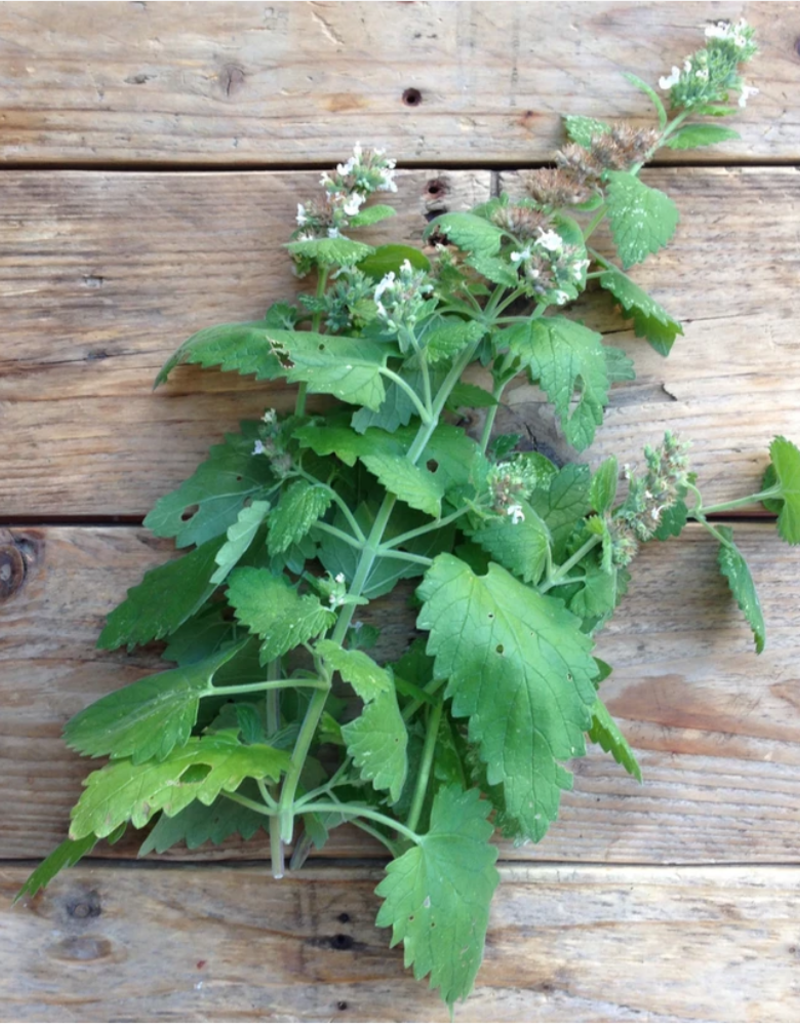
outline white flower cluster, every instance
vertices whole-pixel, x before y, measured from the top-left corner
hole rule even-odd
[[[705,34],[707,46],[684,60],[683,67],[673,66],[669,75],[662,76],[659,80],[659,88],[670,93],[673,106],[691,107],[694,103],[706,103],[723,99],[730,89],[740,91],[739,105],[744,108],[749,97],[758,91],[744,84],[738,75],[737,66],[751,58],[756,51],[752,30],[744,18],[735,24],[722,20],[706,26]]]
[[[540,228],[538,237],[519,251],[512,251],[509,258],[513,266],[520,272],[535,294],[548,293],[552,301],[558,305],[564,304],[577,296],[576,288],[584,287],[584,277],[590,261],[578,255],[574,247],[568,246],[557,232]]]
[[[427,280],[425,271],[415,270],[409,261],[404,260],[397,275],[393,272],[387,273],[375,287],[373,295],[378,317],[390,330],[398,331],[402,328],[412,328],[417,321],[427,298],[434,286]]]
[[[716,39],[731,42],[737,49],[746,50],[751,42],[747,20],[743,18],[735,25],[723,19],[705,28],[705,37],[709,39]]]

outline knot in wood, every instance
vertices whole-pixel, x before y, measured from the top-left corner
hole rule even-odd
[[[0,547],[0,602],[4,602],[13,596],[23,584],[26,573],[26,565],[24,557],[16,545],[3,543]]]

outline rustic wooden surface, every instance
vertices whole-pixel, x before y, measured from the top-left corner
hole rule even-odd
[[[64,721],[90,700],[156,668],[155,651],[98,653],[93,646],[104,616],[147,569],[172,551],[136,524],[155,499],[183,479],[222,432],[268,405],[289,406],[288,391],[183,367],[165,389],[149,393],[156,369],[186,335],[211,322],[252,317],[297,287],[281,251],[295,208],[315,187],[319,169],[344,157],[355,139],[386,146],[401,160],[398,220],[371,233],[416,240],[431,212],[467,207],[501,188],[519,189],[517,170],[545,160],[560,139],[559,113],[647,118],[647,101],[619,76],[623,69],[654,79],[699,45],[698,27],[709,19],[748,17],[763,47],[748,76],[762,91],[736,121],[743,139],[709,151],[673,152],[646,176],[675,198],[683,216],[674,244],[634,273],[687,327],[668,361],[622,328],[606,298],[590,296],[579,313],[637,359],[638,381],[615,387],[606,423],[588,460],[613,450],[628,460],[669,426],[694,440],[693,459],[709,499],[722,500],[757,485],[774,433],[800,438],[798,276],[800,3],[357,3],[0,4],[0,442],[0,701],[0,787],[4,812],[0,848],[0,1020],[445,1020],[438,998],[402,970],[402,956],[374,926],[380,850],[344,829],[306,872],[277,885],[268,878],[266,843],[257,839],[136,864],[133,840],[64,875],[44,894],[9,910],[9,900],[37,859],[61,839],[85,768],[58,739]],[[539,848],[501,848],[502,876],[478,988],[458,1019],[482,1021],[646,1020],[789,1021],[800,1019],[798,904],[800,829],[800,551],[779,546],[772,527],[749,509],[735,528],[758,585],[768,625],[768,648],[761,657],[716,571],[714,545],[699,531],[644,552],[624,606],[601,640],[599,653],[616,667],[603,692],[643,763],[642,787],[597,752],[579,763],[559,821]],[[540,394],[520,380],[510,391],[504,424],[552,442]],[[388,653],[400,649],[413,623],[386,600],[374,609]]]

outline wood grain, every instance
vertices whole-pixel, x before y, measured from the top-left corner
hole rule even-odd
[[[0,243],[0,305],[6,330],[0,358],[0,435],[4,452],[3,515],[50,516],[144,515],[158,497],[188,476],[213,442],[245,416],[258,417],[266,404],[287,409],[293,400],[285,385],[260,386],[234,375],[181,367],[167,386],[152,395],[151,384],[157,369],[187,335],[207,324],[260,316],[269,302],[295,294],[298,287],[280,245],[290,232],[295,204],[317,188],[316,173],[140,174],[6,172]],[[800,375],[800,329],[795,286],[800,269],[792,211],[800,201],[800,177],[795,168],[651,170],[646,179],[673,195],[684,217],[672,246],[635,271],[635,277],[687,326],[667,361],[626,330],[604,293],[588,297],[577,312],[635,358],[638,380],[614,388],[606,423],[587,458],[594,463],[612,451],[623,461],[637,461],[643,443],[657,441],[666,427],[694,440],[693,460],[709,500],[724,500],[757,489],[773,435],[800,437],[796,382]],[[400,175],[400,217],[369,236],[418,241],[430,210],[464,208],[488,196],[492,183],[488,172],[439,172],[409,171]],[[540,393],[519,379],[508,391],[508,409],[498,424],[562,448]],[[517,178],[503,175],[501,185],[517,191]]]
[[[761,50],[747,75],[762,91],[737,121],[743,137],[712,152],[668,155],[671,160],[789,160],[800,156],[800,130],[794,101],[800,78],[796,44],[799,6],[795,3],[566,3],[539,5],[534,15],[525,3],[400,3],[203,3],[188,18],[180,5],[12,2],[0,8],[0,159],[7,164],[70,165],[298,166],[340,160],[356,139],[386,146],[403,162],[515,166],[548,159],[560,139],[560,113],[652,120],[648,101],[621,77],[628,70],[652,82],[703,44],[702,29],[707,19],[746,17],[755,26]]]
[[[798,588],[800,553],[780,543],[770,526],[737,525],[736,538],[752,567],[768,625],[768,650],[758,658],[752,651],[752,638],[717,571],[715,543],[699,530],[689,530],[682,539],[646,549],[635,564],[633,584],[615,620],[601,638],[598,653],[616,668],[602,693],[640,757],[646,783],[640,787],[597,747],[575,766],[575,792],[564,795],[560,820],[539,847],[504,848],[503,856],[520,859],[657,863],[740,862],[780,863],[796,860],[800,835],[797,808],[800,798],[800,709]],[[30,562],[24,585],[3,604],[0,640],[0,703],[3,707],[0,773],[4,819],[0,858],[44,856],[65,834],[69,810],[91,765],[68,752],[58,736],[65,721],[94,699],[153,670],[157,665],[151,652],[94,652],[93,646],[103,618],[146,569],[166,558],[170,546],[135,528],[62,528],[11,531],[11,541],[21,545]],[[413,628],[413,614],[400,612],[402,601],[386,599],[369,610],[386,631],[382,650],[388,657],[401,651]],[[326,856],[376,856],[382,852],[353,831],[336,832]],[[266,842],[262,840],[189,854],[194,857],[266,858]],[[139,842],[133,837],[111,855],[133,856]]]
[[[275,883],[263,868],[198,867],[159,870],[83,867],[71,870],[43,894],[10,910],[8,904],[25,875],[20,867],[0,869],[2,899],[0,1019],[10,1021],[447,1021],[448,1013],[435,995],[403,971],[401,950],[388,950],[388,932],[373,926],[379,902],[372,892],[382,873],[375,869],[318,868]],[[796,1021],[800,1008],[797,980],[800,869],[755,867],[675,869],[505,866],[492,908],[485,958],[473,995],[456,1009],[456,1021]]]

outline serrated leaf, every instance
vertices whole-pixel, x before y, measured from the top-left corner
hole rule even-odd
[[[489,256],[479,253],[472,253],[465,260],[466,264],[490,282],[503,285],[508,288],[513,288],[519,285],[519,276],[517,270],[501,257]]]
[[[626,315],[633,317],[635,336],[646,338],[658,353],[665,356],[669,354],[676,337],[683,334],[682,325],[672,318],[662,307],[620,270],[609,266],[600,277],[601,287],[608,291],[617,299]]]
[[[143,857],[152,852],[160,854],[182,842],[188,850],[194,850],[209,841],[218,846],[231,836],[238,833],[244,841],[253,837],[267,822],[266,817],[221,795],[208,807],[196,800],[173,817],[162,814],[138,851],[138,856]],[[257,799],[258,791],[251,795]]]
[[[357,432],[362,433],[373,427],[392,433],[402,426],[407,426],[418,414],[418,409],[406,391],[394,382],[390,380],[385,387],[385,397],[378,410],[366,408],[360,409],[353,414],[351,422],[352,426]],[[423,393],[424,384],[422,371],[418,368],[406,367],[403,372],[403,377],[410,388],[418,395]],[[431,367],[429,374],[432,391],[435,394],[445,377],[447,370],[446,363]]]
[[[215,561],[219,567],[211,578],[211,583],[222,584],[229,573],[242,557],[250,546],[270,508],[269,501],[254,501],[250,506],[246,506],[240,512],[235,523],[231,524],[227,531],[227,539],[215,556]]]
[[[376,453],[362,456],[361,460],[368,470],[375,475],[386,490],[392,493],[411,507],[424,512],[437,519],[441,513],[441,500],[444,495],[444,487],[436,479],[433,473],[416,465],[406,456],[387,453]]]
[[[483,324],[475,320],[466,321],[454,316],[443,316],[432,319],[421,339],[425,346],[425,351],[429,364],[453,358],[467,346],[480,340],[486,330]]]
[[[415,979],[419,980],[429,974],[431,988],[440,988],[442,997],[451,1009],[456,1000],[466,998],[471,990],[482,959],[491,900],[500,877],[494,866],[498,852],[489,842],[493,829],[486,819],[492,807],[474,789],[464,792],[456,787],[441,788],[434,798],[429,831],[416,845],[388,865],[386,877],[375,890],[384,901],[376,920],[377,927],[393,927],[391,946],[403,941],[405,949],[405,967],[413,966]]]
[[[517,356],[533,382],[538,382],[554,405],[568,440],[578,451],[586,448],[593,440],[596,427],[602,422],[604,407],[608,400],[609,383],[604,349],[601,336],[577,322],[561,317],[543,317],[506,330],[510,351]],[[577,404],[572,408],[573,398],[577,393]]]
[[[258,423],[242,421],[240,434],[227,434],[223,444],[213,446],[206,461],[200,464],[194,474],[174,491],[160,498],[144,521],[144,525],[159,537],[174,537],[178,547],[201,544],[224,533],[236,519],[246,500],[265,492],[276,482],[269,460],[263,455],[253,455],[254,446],[258,436]]]
[[[606,620],[616,607],[618,599],[618,576],[615,567],[609,573],[601,566],[589,560],[583,571],[585,577],[579,589],[569,601],[569,609],[583,621],[585,631],[595,631],[598,624]]]
[[[647,255],[656,252],[670,241],[676,229],[679,217],[677,208],[670,198],[659,190],[646,185],[630,172],[610,171],[607,175],[608,181],[606,196],[608,215],[612,236],[625,269],[645,259]]]
[[[80,839],[76,840],[68,838],[53,850],[33,871],[16,894],[13,901],[14,903],[26,896],[32,897],[47,886],[63,869],[73,866],[92,851],[98,840],[94,833],[90,833]]]
[[[526,587],[503,568],[491,563],[486,576],[478,577],[454,555],[438,555],[417,591],[424,604],[417,623],[419,628],[429,630],[428,652],[436,657],[435,676],[448,679],[446,697],[452,697],[452,715],[469,718],[470,741],[479,744],[490,784],[502,784],[508,812],[518,820],[531,840],[539,841],[557,814],[561,790],[571,785],[571,776],[558,762],[584,753],[584,733],[590,723],[589,710],[596,698],[592,680],[598,671],[591,655],[592,641],[580,631],[580,623],[558,600]]]
[[[566,544],[582,517],[590,511],[591,505],[589,498],[591,474],[587,466],[574,463],[570,463],[549,478],[547,489],[538,489],[530,496],[530,504],[550,529],[553,543],[553,554],[556,561],[560,561],[563,557]]]
[[[653,535],[658,541],[665,541],[671,537],[678,537],[688,522],[688,507],[682,499],[662,510],[659,525]]]
[[[200,698],[212,691],[212,680],[217,670],[242,648],[242,644],[232,646],[201,662],[149,676],[105,696],[69,720],[64,729],[64,739],[68,746],[82,754],[94,757],[108,755],[114,758],[129,757],[135,765],[152,759],[163,761],[175,747],[186,743],[196,722]]]
[[[379,280],[391,272],[398,273],[404,262],[408,261],[415,270],[430,270],[430,262],[423,252],[413,247],[405,245],[389,244],[377,247],[372,254],[358,264],[358,269],[371,278]]]
[[[664,144],[671,149],[683,150],[716,144],[733,139],[741,139],[740,133],[732,129],[715,125],[696,124],[684,126]]]
[[[389,674],[361,650],[346,650],[333,641],[328,639],[317,642],[315,649],[334,671],[338,671],[344,681],[350,684],[361,699],[367,703],[393,688]]]
[[[300,480],[293,483],[282,496],[279,504],[270,517],[269,525],[268,546],[271,555],[281,554],[306,536],[313,524],[323,516],[331,504],[332,498],[330,492],[326,487],[314,485],[304,480]]]
[[[350,227],[367,227],[386,219],[396,216],[396,211],[393,207],[386,204],[376,204],[362,210],[357,214],[349,218],[349,223]]]
[[[470,534],[472,540],[490,555],[492,559],[528,583],[538,583],[547,562],[547,555],[550,545],[550,534],[545,524],[527,503],[521,498],[518,503],[524,516],[524,520],[514,523],[509,516],[492,519]]]
[[[635,380],[636,376],[633,362],[622,349],[605,343],[604,352],[609,384]]]
[[[218,651],[225,642],[233,638],[233,624],[224,617],[224,603],[214,603],[203,609],[172,634],[162,656],[163,660],[177,663],[181,666],[191,665],[210,657]]]
[[[482,408],[490,408],[499,404],[498,399],[488,391],[476,385],[463,382],[458,382],[452,389],[447,404],[450,409],[467,408],[475,409]]]
[[[635,756],[627,741],[602,701],[598,697],[592,708],[592,723],[588,733],[590,740],[600,745],[605,752],[612,754],[614,760],[641,783],[642,779],[641,769]]]
[[[444,234],[451,243],[463,250],[485,258],[494,256],[499,252],[504,236],[503,231],[492,223],[471,213],[457,212],[443,214],[430,222],[424,233],[426,239],[434,232]]]
[[[285,247],[294,256],[313,260],[324,266],[351,266],[364,260],[375,252],[373,246],[341,236],[343,237],[302,240],[286,243]]]
[[[609,456],[598,468],[593,475],[590,487],[589,500],[595,512],[601,515],[610,510],[616,497],[619,473],[617,459],[613,456]]]
[[[136,828],[141,828],[161,809],[168,817],[176,814],[196,799],[209,806],[221,792],[234,792],[245,778],[277,780],[290,764],[289,754],[266,745],[244,746],[227,733],[212,736],[194,737],[163,761],[135,765],[127,759],[113,761],[103,769],[90,774],[84,783],[85,789],[72,812],[71,839],[80,839],[92,832],[101,839],[129,819]]]
[[[407,752],[408,737],[404,721],[398,707],[395,689],[390,685],[389,689],[379,693],[364,709],[359,717],[342,728],[342,735],[350,755],[363,778],[370,781],[377,790],[388,790],[392,804],[399,799],[407,774]]]
[[[202,329],[185,341],[164,365],[155,379],[154,388],[165,382],[173,369],[181,363],[198,364],[206,368],[217,366],[224,371],[235,371],[245,375],[255,375],[258,380],[271,380],[284,376],[284,370],[273,352],[265,334],[270,323],[266,320],[223,324]]]
[[[607,134],[611,131],[611,126],[603,121],[588,117],[573,115],[568,115],[563,118],[565,129],[570,140],[587,149],[591,147],[592,136]]]
[[[210,579],[216,567],[215,557],[222,543],[218,538],[207,542],[195,550],[146,573],[141,583],[128,590],[126,599],[110,614],[97,642],[98,648],[113,650],[125,644],[132,645],[143,644],[170,635],[199,610],[216,588]]]
[[[650,85],[634,74],[628,72],[623,74],[627,80],[646,95],[651,101],[656,111],[660,129],[664,129],[667,123],[667,114],[662,101],[656,92]]]
[[[781,491],[780,497],[783,501],[777,524],[780,535],[788,544],[800,544],[800,451],[793,443],[782,437],[776,437],[770,447],[770,456]]]
[[[242,567],[235,570],[229,578],[227,596],[238,621],[263,640],[260,655],[262,665],[281,656],[300,644],[322,633],[335,623],[335,615],[331,610],[323,607],[315,595],[301,595],[281,576],[275,576],[265,569]]]
[[[745,558],[733,542],[733,532],[729,527],[719,526],[718,531],[729,543],[720,545],[718,556],[718,563],[721,571],[728,581],[731,591],[753,632],[757,654],[762,653],[765,645],[765,622],[754,582]]]

